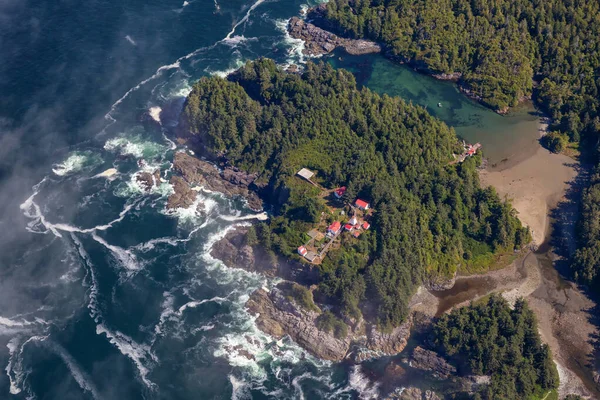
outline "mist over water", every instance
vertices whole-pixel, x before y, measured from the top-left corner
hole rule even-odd
[[[285,31],[286,21],[311,3],[289,0],[182,0],[54,2],[4,0],[0,5],[0,235],[0,398],[80,399],[317,398],[367,398],[378,395],[379,385],[369,381],[362,368],[317,361],[288,340],[276,342],[259,331],[243,307],[250,293],[260,287],[271,287],[277,282],[255,274],[227,268],[209,255],[212,245],[236,225],[249,223],[254,214],[239,200],[200,190],[198,205],[168,213],[164,206],[172,188],[167,184],[174,152],[181,151],[165,134],[166,128],[150,121],[166,106],[181,105],[195,80],[211,74],[224,75],[260,55],[272,58],[281,65],[304,62],[302,43],[289,37]],[[385,59],[374,57],[369,85],[378,91],[389,79],[398,94],[409,97],[398,77],[386,73]],[[137,174],[161,169],[162,183],[145,193],[135,179]]]

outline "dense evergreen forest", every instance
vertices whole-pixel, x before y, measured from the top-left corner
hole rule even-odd
[[[458,367],[459,373],[465,375],[491,375],[491,383],[474,397],[489,400],[496,399],[542,399],[550,390],[558,388],[559,378],[549,347],[542,343],[537,330],[537,323],[533,312],[522,299],[517,301],[512,311],[503,298],[497,295],[492,295],[485,304],[479,304],[457,309],[441,317],[434,325],[434,339],[439,351]]]
[[[275,252],[296,258],[296,249],[306,241],[306,234],[327,210],[319,189],[294,175],[304,166],[316,172],[315,180],[324,188],[348,187],[344,199],[350,203],[358,196],[371,202],[373,209],[372,228],[357,239],[348,239],[339,250],[330,251],[321,265],[320,292],[336,305],[342,317],[357,318],[365,312],[385,327],[397,325],[407,315],[407,302],[417,286],[427,279],[451,276],[459,267],[476,266],[484,269],[493,259],[493,255],[517,250],[530,240],[529,232],[521,226],[510,204],[500,200],[492,188],[482,189],[479,184],[476,167],[481,158],[473,157],[461,164],[450,165],[454,154],[462,151],[454,131],[421,108],[387,96],[380,96],[366,88],[358,89],[352,73],[321,64],[307,63],[302,75],[283,72],[271,60],[261,59],[248,64],[225,79],[217,77],[203,78],[195,85],[186,103],[183,115],[191,132],[198,137],[209,151],[222,156],[235,166],[259,175],[257,182],[263,196],[274,206],[272,219],[256,229],[256,239]]]
[[[462,76],[460,84],[469,89],[485,103],[498,110],[514,105],[523,96],[533,95],[534,99],[552,118],[551,132],[543,140],[552,151],[561,152],[569,142],[578,144],[586,159],[597,165],[600,161],[600,5],[598,1],[575,0],[333,0],[327,4],[326,16],[339,33],[354,37],[368,37],[385,43],[393,57],[423,65],[433,72],[460,72]],[[574,273],[582,282],[595,285],[600,289],[600,183],[597,172],[590,187],[585,190],[583,209],[579,232],[579,247],[573,265]]]

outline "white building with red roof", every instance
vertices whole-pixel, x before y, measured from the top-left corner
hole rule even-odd
[[[359,199],[358,198],[355,202],[355,206],[360,209],[363,210],[368,210],[369,208],[369,203],[363,200]]]
[[[342,186],[334,191],[334,194],[336,198],[340,199],[345,193],[347,189],[345,186]]]
[[[327,229],[327,233],[329,236],[333,236],[337,235],[340,231],[341,229],[341,223],[338,221],[334,221]]]

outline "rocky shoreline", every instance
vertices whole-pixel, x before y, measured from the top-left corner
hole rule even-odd
[[[297,17],[290,18],[288,26],[288,31],[293,38],[302,39],[305,43],[304,54],[312,56],[318,56],[327,54],[339,47],[343,48],[346,52],[352,55],[360,55],[378,53],[382,51],[381,46],[373,41],[358,39],[358,40],[339,37],[332,33],[318,27]]]
[[[190,207],[195,201],[197,197],[196,187],[200,187],[206,190],[219,192],[231,197],[240,196],[247,200],[249,208],[255,211],[261,211],[263,207],[262,201],[250,187],[256,178],[256,175],[248,174],[231,167],[220,170],[210,162],[204,161],[185,152],[179,152],[174,155],[173,169],[175,173],[171,178],[170,182],[174,189],[174,193],[168,198],[167,207],[170,209]]]
[[[297,17],[292,17],[288,24],[288,31],[291,37],[303,40],[305,44],[304,54],[310,56],[319,56],[333,52],[337,48],[343,48],[349,55],[359,55],[381,53],[386,57],[400,64],[406,64],[417,71],[439,80],[455,82],[462,93],[466,96],[488,107],[481,97],[472,91],[462,80],[463,73],[459,72],[452,72],[448,73],[431,70],[424,62],[395,55],[385,45],[369,40],[344,38],[333,33],[336,29],[326,17],[326,4],[324,3],[307,11],[308,22]],[[510,107],[505,107],[492,110],[499,114],[504,116],[510,112]],[[525,101],[529,98],[524,97],[520,102]]]

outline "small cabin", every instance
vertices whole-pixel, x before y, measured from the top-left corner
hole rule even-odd
[[[362,233],[358,230],[356,230],[352,232],[352,236],[355,238],[358,238],[361,234]]]
[[[349,223],[344,225],[344,229],[348,231],[352,231],[354,227],[355,226]]]
[[[335,221],[328,227],[327,232],[328,235],[333,236],[337,235],[340,232],[341,228],[341,224],[339,221]]]
[[[367,230],[370,228],[370,224],[369,223],[365,221],[366,222],[363,222],[362,226],[361,224],[362,229]]]
[[[298,175],[306,180],[310,182],[312,177],[314,176],[314,173],[311,171],[305,168],[302,168],[301,170],[297,172],[297,176]]]
[[[304,256],[307,254],[307,250],[305,246],[300,246],[297,250],[299,255]]]
[[[339,199],[342,198],[345,193],[347,189],[345,186],[344,186],[335,190],[334,193],[335,197]]]
[[[355,206],[361,210],[368,210],[369,208],[369,203],[363,200],[359,199],[358,198],[355,202]]]

